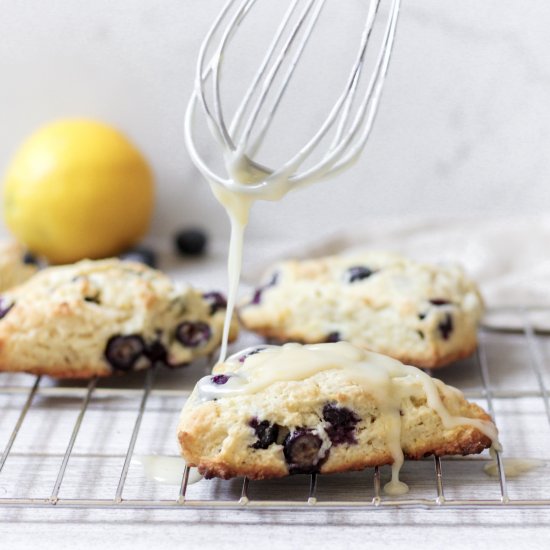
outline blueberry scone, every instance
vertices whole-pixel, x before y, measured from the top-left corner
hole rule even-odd
[[[483,312],[483,304],[477,287],[457,265],[431,265],[417,262],[389,253],[371,252],[353,256],[337,256],[301,261],[284,261],[274,267],[264,283],[240,308],[240,318],[245,327],[275,341],[298,341],[304,343],[347,341],[361,347],[389,355],[406,363],[427,368],[435,368],[470,355],[477,346],[477,326]]]
[[[7,240],[0,240],[0,292],[24,282],[28,279],[35,273],[37,269],[35,265],[29,264],[24,261],[24,247],[15,241]]]
[[[24,284],[2,294],[0,301],[0,371],[21,371],[63,378],[82,378],[143,369],[157,362],[173,367],[185,365],[198,357],[210,354],[220,344],[226,304],[222,295],[216,292],[203,294],[188,286],[178,287],[164,274],[141,264],[110,259],[99,261],[86,260],[72,265],[48,268],[39,272]],[[232,323],[230,338],[236,337],[237,325]]]
[[[488,414],[475,404],[468,402],[460,391],[433,378],[415,367],[405,365],[394,359],[343,342],[308,345],[293,343],[248,349],[217,365],[211,375],[201,379],[183,408],[178,427],[178,437],[184,459],[207,477],[247,476],[253,479],[274,478],[296,473],[334,473],[387,464],[393,464],[393,489],[399,487],[397,476],[404,458],[417,459],[430,455],[465,454],[478,453],[493,444],[498,445],[497,431]]]

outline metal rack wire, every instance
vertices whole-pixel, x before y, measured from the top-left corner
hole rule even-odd
[[[117,509],[307,509],[462,508],[550,508],[550,476],[542,470],[530,477],[507,481],[502,454],[496,453],[498,476],[495,480],[480,474],[480,466],[487,463],[487,458],[457,457],[425,459],[416,463],[407,462],[408,476],[414,480],[410,493],[401,497],[387,497],[381,491],[384,468],[334,476],[293,476],[284,480],[265,482],[206,480],[191,486],[189,482],[190,469],[186,467],[179,487],[164,488],[159,497],[156,485],[142,480],[133,483],[135,496],[127,495],[129,475],[140,477],[131,466],[137,443],[152,400],[160,404],[156,409],[174,420],[189,392],[156,386],[157,372],[153,368],[145,374],[141,388],[102,387],[96,378],[84,386],[49,385],[38,375],[30,385],[21,383],[22,375],[0,374],[0,421],[3,410],[10,410],[15,422],[6,428],[0,422],[0,444],[5,441],[0,461],[0,507],[112,508]],[[546,444],[550,450],[550,407],[548,383],[550,372],[547,363],[545,346],[550,343],[550,337],[534,327],[531,319],[534,313],[550,314],[550,310],[538,309],[509,308],[496,311],[522,321],[516,331],[485,325],[480,329],[480,345],[474,357],[460,366],[453,366],[442,374],[464,391],[467,398],[477,400],[486,407],[505,437],[507,428],[500,423],[505,419],[512,427],[519,417],[520,402],[539,423],[530,442],[522,441],[524,451],[541,453],[550,459]],[[60,415],[65,425],[68,417],[67,404],[74,406],[75,417],[68,425],[70,434],[62,452],[37,452],[36,430],[41,431],[43,426],[29,426],[28,443],[17,450],[16,446],[34,408],[39,400],[44,400],[43,407]],[[112,410],[98,411],[101,430],[110,430],[121,402],[132,420],[124,424],[124,437],[116,429],[117,441],[127,441],[122,452],[93,452],[84,446],[82,451],[75,452],[75,446],[83,437],[82,426],[95,403],[107,401]],[[91,486],[89,479],[94,460],[119,460],[117,475],[113,477],[113,467],[109,465],[109,485],[105,489],[107,496],[93,496],[98,479]],[[50,463],[53,484],[35,483],[27,486],[18,482],[31,467],[39,478],[41,464]],[[71,462],[79,462],[79,475],[70,482],[75,496],[62,495]],[[507,385],[500,380],[505,372],[523,373]],[[101,478],[107,467],[101,466],[97,475]],[[529,376],[533,383],[517,384]],[[6,467],[15,463],[11,477]],[[463,372],[469,382],[462,388]],[[457,470],[453,476],[443,472]],[[164,497],[166,490],[173,496]],[[45,492],[35,496],[37,490]]]

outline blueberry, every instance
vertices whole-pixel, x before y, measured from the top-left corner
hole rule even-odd
[[[451,302],[445,299],[430,299],[429,302],[433,305],[438,306],[449,305]]]
[[[264,288],[262,287],[258,287],[254,292],[251,302],[251,304],[256,305],[260,304]]]
[[[362,266],[353,266],[348,269],[346,273],[347,275],[347,281],[350,283],[363,280],[371,276],[375,272],[368,267]]]
[[[448,340],[454,328],[453,324],[453,320],[451,314],[447,313],[443,321],[438,324],[438,328],[443,339]]]
[[[198,256],[204,253],[207,243],[207,236],[203,230],[196,228],[188,228],[180,231],[175,235],[175,243],[177,251],[184,256]]]
[[[279,432],[279,427],[276,423],[272,424],[267,420],[259,422],[257,418],[254,418],[249,422],[249,426],[254,429],[256,436],[258,440],[252,445],[252,448],[257,449],[267,449],[271,444],[276,443]]]
[[[105,357],[114,369],[127,371],[132,369],[139,358],[144,354],[145,348],[145,344],[141,336],[135,335],[127,335],[125,336],[115,335],[108,340],[105,351]]]
[[[354,434],[356,424],[361,420],[353,411],[345,407],[339,407],[333,403],[327,403],[322,410],[323,418],[329,425],[326,429],[327,434],[335,446],[343,443],[352,444],[357,443]]]
[[[258,305],[261,301],[262,295],[265,290],[276,285],[279,277],[279,273],[275,271],[272,275],[269,281],[265,284],[257,288],[254,293],[251,302],[254,305]]]
[[[141,247],[136,247],[125,252],[119,256],[121,260],[126,261],[139,262],[153,268],[155,268],[157,264],[157,256],[155,252],[151,249],[145,247],[139,246]]]
[[[22,258],[23,263],[27,265],[38,265],[38,260],[35,255],[28,251],[26,252],[25,252]]]
[[[335,343],[341,341],[341,337],[339,332],[335,331],[328,334],[325,340],[326,343]]]
[[[156,340],[147,346],[145,353],[146,357],[150,360],[152,364],[161,363],[166,365],[168,360],[167,357],[167,351],[164,345],[160,341]]]
[[[324,457],[319,456],[322,445],[322,440],[311,430],[302,428],[290,433],[289,433],[284,442],[284,455],[289,467],[290,473],[313,473],[317,471],[319,464]]]
[[[224,295],[218,292],[210,292],[202,294],[202,297],[209,303],[210,307],[210,314],[213,315],[220,310],[225,310],[227,307],[227,301]]]
[[[243,354],[239,357],[239,362],[242,363],[249,357],[251,356],[259,353],[265,349],[264,347],[260,347],[251,350]]]
[[[11,303],[4,299],[4,298],[0,297],[0,319],[4,318],[13,307],[15,305],[13,301]]]
[[[177,326],[175,336],[178,341],[185,346],[193,348],[203,345],[211,338],[211,330],[208,324],[200,321],[193,322],[191,321],[185,321]]]
[[[222,374],[218,374],[220,375],[215,375],[210,378],[211,382],[217,385],[222,385],[226,384],[229,379],[229,376]]]

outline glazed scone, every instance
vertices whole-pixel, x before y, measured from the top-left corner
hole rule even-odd
[[[212,375],[201,379],[183,408],[178,427],[178,434],[182,455],[190,466],[195,466],[207,477],[247,476],[254,479],[279,477],[294,473],[334,473],[393,463],[394,483],[404,458],[418,459],[428,455],[467,454],[478,453],[492,444],[498,444],[497,431],[488,414],[475,404],[468,402],[460,391],[433,378],[417,368],[404,365],[397,360],[342,342],[330,344],[303,345],[295,343],[247,349],[215,367]]]
[[[483,312],[483,303],[475,283],[466,276],[461,268],[455,265],[431,265],[417,262],[389,253],[370,252],[352,256],[336,256],[300,261],[285,261],[273,267],[264,284],[240,307],[240,318],[245,327],[275,341],[297,341],[305,343],[314,343],[344,340],[366,349],[389,355],[406,363],[425,368],[433,368],[442,366],[471,354],[477,346],[477,327]]]
[[[22,245],[12,240],[0,240],[0,293],[22,283],[29,279],[37,270],[36,266],[24,262],[24,249]]]
[[[182,366],[201,356],[211,354],[220,344],[226,304],[223,296],[217,293],[202,294],[189,286],[177,287],[165,274],[139,263],[109,259],[98,261],[85,260],[75,264],[44,269],[24,284],[2,294],[0,301],[0,371],[21,371],[63,378],[84,378],[147,368],[154,362],[160,362],[170,367]],[[231,338],[236,337],[237,327],[235,321],[231,328]]]

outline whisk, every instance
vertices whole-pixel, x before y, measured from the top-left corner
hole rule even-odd
[[[275,168],[265,166],[257,160],[257,153],[270,127],[294,72],[323,10],[326,0],[294,0],[290,2],[259,66],[232,117],[228,120],[222,106],[220,89],[221,69],[227,49],[244,19],[249,15],[257,0],[229,0],[215,21],[201,46],[197,63],[195,88],[188,106],[185,125],[186,143],[193,162],[215,188],[220,187],[251,199],[262,198],[272,200],[279,198],[289,190],[335,174],[347,168],[357,160],[366,143],[372,128],[388,68],[395,36],[400,4],[400,0],[390,0],[384,16],[381,8],[382,0],[371,0],[368,5],[358,50],[342,90],[326,117],[301,149]],[[223,146],[227,175],[215,173],[196,149],[195,122],[197,106],[200,106],[213,136]],[[375,25],[383,25],[382,39],[374,62],[367,70],[366,56]],[[321,144],[327,144],[326,150],[320,152]],[[207,53],[213,50],[213,54],[207,60]]]

